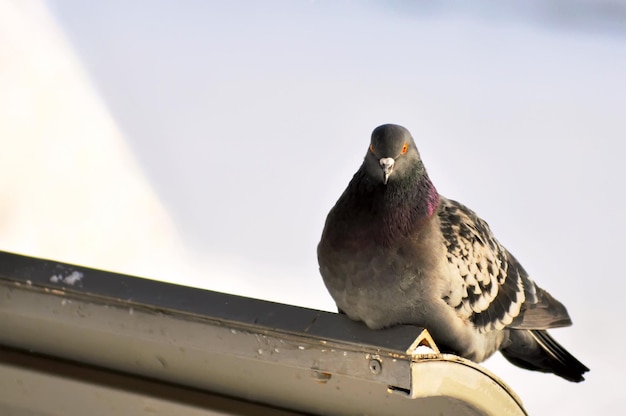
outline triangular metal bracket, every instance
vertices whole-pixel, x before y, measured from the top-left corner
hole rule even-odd
[[[436,345],[433,339],[427,329],[423,329],[423,330],[414,341],[406,351],[406,354],[413,356],[435,355],[439,355],[440,351]]]

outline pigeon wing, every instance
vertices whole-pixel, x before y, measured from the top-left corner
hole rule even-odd
[[[442,197],[438,214],[446,250],[447,260],[452,272],[458,275],[461,285],[460,296],[447,297],[446,301],[453,307],[462,318],[469,319],[480,332],[500,330],[506,327],[544,329],[548,327],[563,326],[570,323],[565,308],[542,289],[538,288],[518,262],[493,236],[487,223],[476,215],[472,210],[457,202]]]

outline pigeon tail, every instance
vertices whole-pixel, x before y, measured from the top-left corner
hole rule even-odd
[[[584,380],[583,374],[589,370],[586,366],[573,356],[544,330],[511,330],[509,334],[510,345],[500,350],[507,360],[516,365],[523,368],[542,372],[553,373],[569,381],[576,382],[580,382]]]

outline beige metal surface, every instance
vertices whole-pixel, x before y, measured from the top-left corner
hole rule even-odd
[[[244,401],[145,379],[22,352],[0,348],[0,416],[47,416],[60,415],[75,416],[153,416],[158,415],[205,416],[245,415],[266,416],[295,416],[300,414]]]
[[[0,278],[0,345],[30,351],[102,368],[103,379],[115,380],[104,384],[84,379],[67,372],[42,371],[0,356],[0,409],[26,415],[173,414],[214,414],[210,408],[198,406],[198,401],[187,399],[201,392],[209,392],[304,413],[327,415],[525,415],[519,399],[500,380],[477,365],[457,357],[440,354],[427,332],[416,333],[415,342],[408,342],[404,350],[388,350],[372,344],[321,338],[304,332],[285,332],[277,328],[259,327],[249,322],[214,320],[209,317],[138,304],[122,299],[107,298],[69,288],[65,290]],[[161,393],[141,389],[129,391],[120,380],[110,376],[112,371],[151,379]],[[237,410],[236,401],[226,401],[221,414],[264,414]],[[160,394],[171,389],[176,392],[195,391],[188,394]],[[336,316],[339,328],[346,317]],[[267,308],[281,310],[279,306],[268,303]],[[84,412],[98,407],[103,413]],[[125,409],[120,413],[109,409]]]

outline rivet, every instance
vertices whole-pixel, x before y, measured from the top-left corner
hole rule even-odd
[[[379,360],[375,359],[371,359],[369,362],[369,368],[372,373],[376,375],[380,374],[382,371],[382,364]]]

